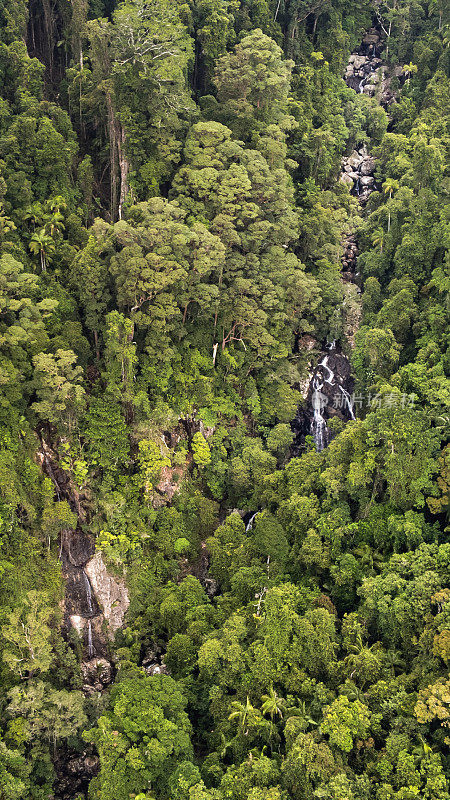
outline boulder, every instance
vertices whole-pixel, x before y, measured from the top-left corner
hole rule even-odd
[[[354,66],[354,70],[360,70],[367,61],[367,57],[363,55],[355,55],[352,62]]]
[[[99,767],[99,759],[97,756],[84,754],[77,758],[70,759],[67,763],[67,771],[73,775],[91,777],[97,774]]]
[[[355,150],[352,153],[347,159],[347,163],[352,167],[356,170],[360,164],[363,160],[363,156],[361,155]]]
[[[205,578],[204,585],[205,583],[205,589],[207,596],[211,599],[217,594],[218,590],[218,582],[214,579],[210,577]]]
[[[309,352],[313,350],[318,346],[318,342],[316,338],[315,338],[309,334],[305,334],[299,338],[297,344],[299,352],[305,352],[303,351]]]
[[[374,180],[373,176],[363,176],[360,178],[360,182],[363,187],[369,187],[373,186],[374,182]]]
[[[347,173],[343,173],[342,175],[341,173],[340,181],[345,184],[351,189],[352,188],[354,183],[352,178]]]
[[[156,662],[157,662],[163,651],[163,649],[159,644],[154,644],[146,649],[144,657],[142,661],[142,664],[144,667]]]
[[[95,658],[88,661],[83,661],[81,664],[81,672],[84,684],[95,687],[99,686],[100,690],[111,683],[113,679],[113,670],[110,662],[103,658]]]
[[[154,662],[145,667],[144,667],[146,674],[150,676],[157,675],[166,675],[170,674],[168,669],[163,660],[160,661],[162,663]]]
[[[378,45],[380,38],[379,34],[376,32],[373,33],[369,32],[364,36],[363,43],[367,45]]]
[[[367,176],[373,174],[375,167],[375,160],[372,156],[363,161],[360,168],[360,172],[362,176]]]

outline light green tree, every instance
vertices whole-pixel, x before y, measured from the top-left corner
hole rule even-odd
[[[367,737],[370,727],[370,713],[368,707],[363,703],[358,700],[350,701],[345,695],[341,695],[330,705],[325,707],[324,712],[324,717],[321,727],[322,732],[329,736],[330,744],[337,746],[338,748],[347,753],[353,749],[355,738],[362,739]]]
[[[5,648],[3,652],[3,659],[11,671],[19,674],[22,678],[31,677],[39,673],[44,674],[48,672],[52,662],[51,631],[50,622],[53,612],[46,594],[33,590],[28,592],[23,602],[19,604],[17,608],[9,612],[6,621],[2,627],[2,635],[5,642]]]
[[[70,435],[73,424],[83,409],[85,401],[85,391],[81,384],[82,378],[82,368],[76,365],[76,356],[72,351],[59,349],[54,353],[40,353],[33,357],[34,371],[33,381],[38,399],[31,406],[37,415],[62,428],[67,427]]]

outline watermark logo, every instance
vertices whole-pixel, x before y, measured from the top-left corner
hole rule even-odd
[[[370,410],[374,410],[384,408],[393,408],[411,409],[415,406],[416,394],[382,393],[373,394],[371,393],[359,393],[350,395],[346,395],[342,393],[336,393],[333,398],[333,408],[340,409],[347,408],[350,401],[351,407],[355,409],[369,408]]]

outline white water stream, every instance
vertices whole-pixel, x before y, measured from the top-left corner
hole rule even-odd
[[[92,590],[89,579],[83,569],[83,574],[85,586],[87,604],[89,613],[93,615],[94,611],[92,600]]]

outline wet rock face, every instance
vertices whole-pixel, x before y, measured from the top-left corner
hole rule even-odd
[[[56,791],[56,796],[61,800],[74,800],[75,797],[87,796],[89,783],[99,772],[100,764],[98,756],[97,756],[87,750],[80,754],[71,754],[70,752],[62,756],[56,761],[55,766],[57,774]]]
[[[89,696],[97,692],[101,692],[113,681],[114,673],[111,663],[104,658],[94,658],[90,660],[82,662],[81,666],[81,670],[83,682],[83,690],[86,695]]]
[[[376,84],[380,77],[379,71],[381,67],[382,63],[381,57],[382,45],[380,32],[375,28],[371,28],[366,34],[359,48],[350,57],[345,73],[345,80],[348,86],[360,93],[364,93],[370,96],[374,96],[376,89]]]
[[[375,168],[375,159],[368,152],[365,145],[358,150],[354,150],[350,155],[343,158],[341,164],[341,181],[347,185],[352,193],[356,194],[361,205],[365,204],[368,198],[375,187],[375,180],[373,176]]]
[[[108,639],[112,637],[118,628],[122,626],[125,614],[129,604],[128,592],[123,582],[117,580],[108,573],[100,552],[95,554],[94,539],[80,530],[64,530],[61,536],[60,549],[63,575],[66,583],[64,603],[64,628],[67,634],[71,628],[76,630],[83,644],[85,661],[81,665],[92,663],[92,659],[104,659],[111,671],[112,667],[104,657],[108,656],[109,648]]]
[[[162,674],[170,674],[164,660],[164,652],[162,646],[155,644],[147,648],[147,649],[141,663],[147,675],[152,676]]]
[[[64,568],[64,575],[66,583],[65,611],[67,616],[79,616],[86,619],[95,616],[101,612],[95,599],[87,588],[86,575],[83,568],[78,568],[67,564]]]
[[[63,565],[66,563],[75,567],[83,567],[94,554],[95,550],[94,538],[90,535],[77,530],[64,529],[61,534],[60,548]]]
[[[351,372],[350,362],[337,345],[333,342],[326,347],[321,355],[309,385],[306,401],[306,408],[300,407],[292,426],[295,437],[293,448],[293,454],[300,452],[305,440],[305,435],[312,435],[318,452],[322,450],[331,442],[332,435],[327,425],[328,421],[335,416],[343,420],[347,421],[355,418],[352,397],[354,382]]]
[[[348,232],[342,242],[343,250],[343,254],[341,259],[342,267],[342,278],[344,282],[355,282],[357,275],[357,258],[359,251],[355,237],[353,233]]]

